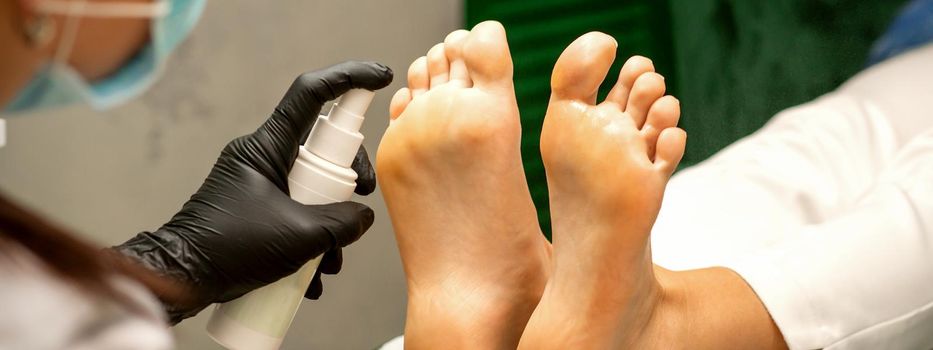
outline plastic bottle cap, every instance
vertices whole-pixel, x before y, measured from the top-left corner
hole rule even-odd
[[[361,89],[353,89],[344,94],[333,106],[328,115],[329,121],[339,128],[349,131],[359,131],[366,112],[374,97],[375,92]]]
[[[320,116],[314,125],[304,145],[305,149],[317,156],[342,167],[350,167],[363,140],[363,136],[359,131],[364,119],[364,115],[375,94],[375,92],[361,89],[352,89],[346,93],[336,102],[327,116]]]

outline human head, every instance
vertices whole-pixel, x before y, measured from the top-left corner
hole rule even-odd
[[[56,104],[49,102],[47,96],[57,96],[53,92],[64,92],[68,95],[77,95],[94,107],[102,109],[118,104],[136,95],[150,85],[166,56],[190,30],[203,8],[205,0],[5,0],[0,7],[0,20],[10,25],[0,28],[0,54],[9,61],[0,68],[0,106],[24,110]],[[17,98],[15,106],[9,105]]]

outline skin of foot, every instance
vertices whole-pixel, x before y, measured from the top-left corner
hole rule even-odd
[[[660,290],[654,275],[649,246],[649,233],[660,207],[665,184],[683,155],[686,133],[675,127],[679,116],[679,102],[671,96],[664,96],[665,88],[663,77],[654,72],[651,61],[637,56],[628,60],[621,70],[616,84],[602,103],[596,103],[598,89],[614,60],[617,42],[608,35],[594,32],[582,36],[568,46],[556,63],[551,79],[552,95],[541,133],[541,149],[548,180],[552,219],[554,250],[554,271],[541,302],[528,326],[527,336],[522,339],[522,348],[617,348],[637,345],[626,329],[636,334],[645,328],[660,297]],[[555,334],[562,343],[554,343]]]
[[[393,224],[407,280],[408,306],[406,325],[406,349],[453,349],[457,348],[514,349],[529,318],[542,294],[549,275],[550,245],[541,233],[525,177],[520,155],[520,122],[512,80],[512,64],[504,29],[498,22],[482,22],[469,31],[457,30],[412,63],[408,75],[408,87],[397,91],[390,105],[390,123],[377,153],[378,178]]]
[[[617,42],[604,33],[593,32],[582,36],[569,45],[558,60],[552,74],[552,94],[541,134],[541,149],[548,180],[554,243],[552,276],[521,340],[520,349],[546,349],[763,348],[775,343],[773,323],[756,296],[734,272],[721,268],[682,272],[669,271],[653,265],[650,250],[650,232],[659,211],[666,183],[683,156],[687,133],[676,127],[680,113],[679,102],[673,96],[665,96],[664,78],[655,72],[650,60],[639,56],[631,57],[621,68],[617,81],[603,102],[597,104],[597,91],[614,61]],[[737,342],[735,334],[744,334]]]

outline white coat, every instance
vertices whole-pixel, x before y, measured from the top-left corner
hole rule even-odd
[[[933,43],[865,70],[835,91],[809,103],[780,112],[761,130],[727,147],[713,157],[674,176],[667,189],[661,211],[652,234],[652,251],[656,264],[676,270],[715,266],[729,267],[743,277],[760,297],[791,349],[933,349]]]
[[[159,302],[143,287],[125,279],[113,278],[116,287],[141,307],[143,312],[134,312],[114,301],[88,294],[79,290],[59,277],[51,274],[33,255],[24,251],[5,250],[0,253],[0,310],[0,350],[167,350],[173,348],[173,340]],[[11,249],[5,245],[2,249]]]

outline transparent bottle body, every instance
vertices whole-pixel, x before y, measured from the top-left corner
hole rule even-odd
[[[351,89],[338,100],[326,116],[319,116],[306,141],[299,151],[288,177],[289,192],[292,199],[306,205],[334,203],[349,200],[354,192],[357,175],[350,167],[363,140],[363,135],[359,133],[366,111],[374,96],[374,92],[361,89]],[[217,305],[207,326],[208,333],[215,341],[229,349],[240,350],[274,350],[279,348],[321,260],[320,256],[306,263],[297,273],[246,294],[238,299]]]
[[[321,255],[306,264],[296,273],[253,291],[235,300],[221,304],[216,307],[208,324],[208,333],[215,341],[229,349],[270,350],[278,349],[287,332],[322,258]],[[325,204],[349,200],[354,192],[356,175],[353,170],[335,165],[302,150],[289,178],[289,190],[293,199],[304,204]],[[308,172],[315,176],[311,183],[317,191],[303,185],[301,181],[292,177],[296,173],[295,177],[307,177]]]

